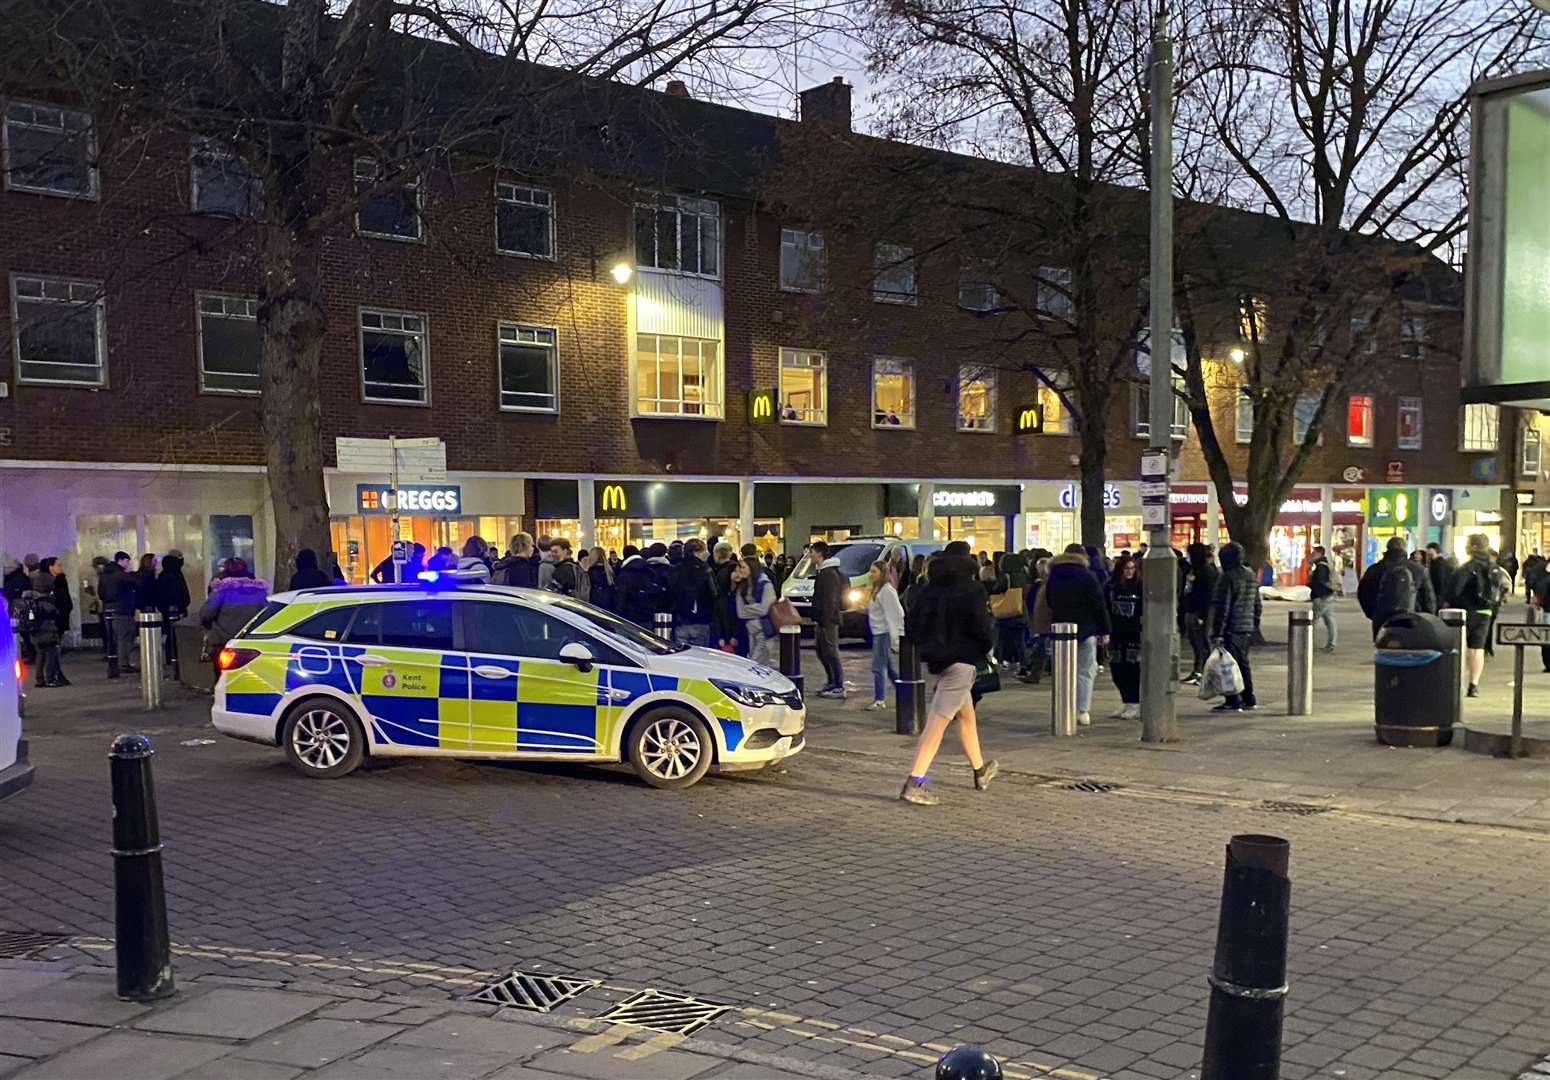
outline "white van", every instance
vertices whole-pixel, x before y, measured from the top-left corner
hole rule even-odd
[[[22,663],[19,657],[18,641],[14,629],[0,636],[0,802],[14,795],[32,784],[33,772],[21,727]]]

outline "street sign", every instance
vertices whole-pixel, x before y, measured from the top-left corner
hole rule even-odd
[[[1517,647],[1550,646],[1550,624],[1541,625],[1508,623],[1496,623],[1496,644]]]
[[[445,444],[437,438],[390,439],[337,437],[336,442],[336,463],[340,472],[392,477],[394,470],[396,449],[397,480],[401,483],[438,483],[446,481],[446,457]]]
[[[1167,450],[1144,450],[1141,457],[1141,474],[1143,478],[1153,477],[1160,478],[1168,476],[1168,455]]]
[[[1169,485],[1165,482],[1154,482],[1142,481],[1139,486],[1139,492],[1142,499],[1146,500],[1155,498],[1166,499],[1169,493],[1168,489]]]
[[[1169,508],[1166,503],[1161,504],[1143,504],[1141,508],[1142,526],[1147,527],[1166,527],[1169,522]]]

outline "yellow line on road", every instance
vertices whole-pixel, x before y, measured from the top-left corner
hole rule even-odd
[[[621,1043],[639,1029],[629,1025],[615,1025],[603,1032],[583,1038],[568,1048],[571,1052],[587,1054],[596,1052]]]
[[[679,1034],[663,1032],[657,1034],[644,1042],[625,1049],[613,1055],[617,1058],[632,1061],[641,1059],[670,1048],[684,1041],[685,1036]]]

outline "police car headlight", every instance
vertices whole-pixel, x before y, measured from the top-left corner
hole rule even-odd
[[[782,703],[781,695],[777,692],[761,688],[725,681],[712,679],[712,685],[738,703],[752,707],[763,707]]]

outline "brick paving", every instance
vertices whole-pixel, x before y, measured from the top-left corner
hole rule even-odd
[[[1550,1051],[1550,841],[1540,833],[1332,812],[1308,818],[1266,813],[1246,803],[1137,787],[1093,795],[1017,774],[976,795],[961,767],[939,769],[944,804],[928,811],[896,803],[897,768],[884,758],[814,751],[770,775],[710,780],[685,793],[651,791],[618,770],[401,761],[330,783],[295,776],[274,751],[229,741],[182,745],[207,735],[194,703],[156,718],[157,766],[172,926],[181,974],[260,980],[326,999],[342,1014],[300,1019],[321,1056],[348,1042],[341,1024],[392,1028],[321,1066],[345,1078],[415,1069],[413,1053],[380,1048],[400,1036],[372,995],[403,995],[432,1010],[492,973],[520,966],[600,978],[616,993],[643,987],[688,992],[738,1009],[693,1038],[749,1071],[733,1074],[923,1075],[938,1045],[982,1041],[1024,1076],[1189,1078],[1197,1069],[1225,839],[1234,832],[1275,832],[1293,843],[1293,935],[1283,1077],[1482,1079],[1515,1076]],[[137,716],[96,706],[75,713],[40,695],[29,721],[40,778],[31,791],[0,809],[0,926],[106,937],[112,933],[104,731]],[[503,1065],[571,1075],[671,1075],[666,1050],[645,1057]],[[30,1056],[0,1036],[0,1053],[35,1061],[69,1050],[53,1027],[84,1022],[67,997],[33,1024]],[[248,1065],[295,1070],[306,1066],[284,1048],[243,1054]],[[603,997],[583,995],[561,1010],[565,1017],[597,1016]],[[55,954],[73,962],[104,962],[100,945]],[[488,1062],[471,1046],[464,1076]],[[169,1027],[154,1037],[197,1042]]]

